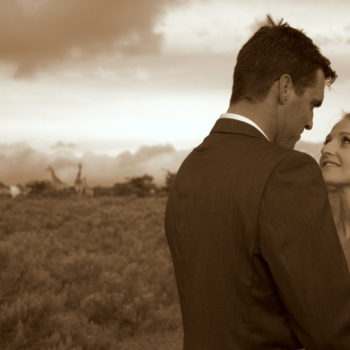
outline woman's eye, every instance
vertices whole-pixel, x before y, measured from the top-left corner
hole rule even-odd
[[[342,142],[343,143],[347,144],[350,143],[350,138],[348,137],[343,137]]]
[[[330,143],[330,139],[325,139],[325,142],[324,140],[323,145],[326,145],[329,141]]]

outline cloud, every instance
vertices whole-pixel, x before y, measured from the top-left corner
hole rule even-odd
[[[161,35],[153,30],[155,23],[168,7],[177,5],[185,0],[72,0],[68,1],[56,0],[1,0],[0,5],[0,60],[15,64],[17,77],[28,75],[39,69],[66,59],[74,59],[85,60],[91,56],[118,51],[127,55],[154,52],[160,49]]]
[[[188,155],[191,150],[176,150],[171,144],[147,146],[143,146],[133,153],[126,151],[116,156],[102,155],[98,155],[87,151],[82,157],[78,157],[72,152],[48,154],[36,150],[23,143],[9,145],[5,144],[0,144],[0,182],[8,185],[23,184],[32,180],[45,180],[49,179],[49,175],[46,170],[49,164],[53,167],[58,177],[64,182],[72,185],[78,170],[78,164],[82,163],[82,176],[86,177],[88,184],[92,186],[100,185],[109,186],[113,185],[117,182],[123,182],[127,177],[140,176],[147,174],[152,175],[157,183],[163,183],[166,175],[166,170],[176,172],[184,159]],[[312,155],[318,162],[322,143],[314,143],[299,141],[296,146],[296,149]]]
[[[105,81],[108,89],[111,85],[107,81],[114,83],[114,89],[117,86],[123,87],[124,91],[132,91],[133,96],[138,91],[144,95],[145,91],[159,91],[163,92],[168,91],[187,94],[203,90],[226,89],[228,84],[229,90],[231,87],[233,70],[238,49],[218,53],[210,51],[199,53],[168,53],[157,56],[139,57],[134,56],[127,59],[117,58],[112,57],[101,59],[100,64],[104,69],[96,69],[96,65],[88,62],[81,73],[81,79],[85,79],[90,84]]]
[[[309,154],[318,162],[320,158],[321,154],[321,149],[323,145],[322,143],[315,143],[311,142],[299,141],[296,145],[295,149]]]
[[[53,149],[58,150],[77,149],[76,148],[78,147],[75,144],[71,143],[65,143],[61,141],[59,141],[50,147]]]
[[[345,82],[349,81],[350,79],[350,72],[349,67],[350,53],[348,49],[347,51],[343,50],[346,52],[333,52],[333,54],[329,53],[330,54],[326,55],[331,61],[332,68],[334,68],[338,74],[338,78],[336,83],[338,83],[338,81]]]
[[[32,180],[45,180],[49,178],[49,174],[46,170],[49,164],[53,167],[57,176],[64,182],[68,184],[73,184],[78,168],[78,164],[83,163],[82,176],[86,176],[89,186],[102,185],[112,185],[118,182],[122,182],[128,177],[141,176],[147,173],[154,176],[156,182],[163,183],[166,174],[165,170],[176,171],[190,150],[176,150],[170,145],[165,145],[145,146],[141,147],[134,153],[128,152],[124,152],[116,156],[98,155],[87,151],[82,157],[78,157],[72,152],[58,152],[50,155],[36,150],[23,143],[10,145],[4,144],[0,144],[0,182],[10,185],[25,183]]]
[[[43,178],[44,171],[47,166],[47,159],[46,155],[30,147],[24,143],[19,143],[11,145],[0,144],[0,181],[9,185],[13,185],[19,183],[32,179],[39,179]]]

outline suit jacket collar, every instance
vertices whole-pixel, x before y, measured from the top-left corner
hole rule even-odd
[[[210,133],[227,133],[238,134],[256,137],[262,138],[267,141],[269,142],[266,138],[261,132],[251,125],[247,123],[240,121],[232,119],[226,118],[219,118],[216,122]]]

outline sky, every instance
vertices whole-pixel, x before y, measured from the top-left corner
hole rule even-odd
[[[0,0],[0,119],[2,123],[0,146],[0,182],[14,184],[31,180],[48,178],[47,166],[51,164],[62,181],[73,182],[79,161],[83,164],[83,173],[91,185],[103,184],[110,185],[129,176],[151,173],[160,182],[167,170],[176,171],[182,160],[209,132],[219,115],[227,110],[232,84],[232,75],[237,52],[270,13],[275,20],[283,18],[294,27],[303,29],[315,42],[340,76],[331,89],[326,88],[324,104],[315,112],[313,129],[303,133],[299,147],[307,147],[317,156],[319,145],[344,111],[350,111],[350,69],[350,2],[340,0],[329,1],[299,0],[287,1],[185,0]]]

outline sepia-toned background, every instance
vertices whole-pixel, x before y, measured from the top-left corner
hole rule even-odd
[[[315,112],[314,129],[302,135],[302,141],[321,142],[342,112],[350,110],[348,94],[350,83],[349,63],[350,37],[349,3],[343,0],[327,1],[304,0],[300,1],[164,0],[102,0],[79,0],[69,1],[47,0],[2,0],[0,4],[0,101],[1,134],[0,147],[0,180],[10,185],[34,179],[46,179],[48,175],[45,169],[50,162],[65,181],[73,181],[77,157],[82,161],[89,183],[111,185],[116,181],[135,174],[152,173],[158,182],[164,181],[164,168],[175,171],[186,154],[206,136],[220,113],[227,111],[231,88],[233,68],[238,50],[269,13],[277,20],[283,18],[295,27],[302,28],[320,47],[322,51],[331,61],[339,77],[331,90],[327,90],[324,105]]]
[[[305,132],[296,147],[318,158],[321,144],[331,127],[344,111],[350,111],[350,16],[350,2],[343,0],[244,1],[228,0],[0,0],[0,114],[1,128],[0,151],[0,348],[4,350],[24,349],[79,350],[180,350],[182,341],[181,317],[171,261],[164,233],[164,210],[169,187],[182,160],[209,132],[219,115],[227,110],[231,90],[233,69],[238,50],[270,13],[275,20],[283,18],[292,26],[303,29],[320,47],[323,54],[329,58],[339,77],[331,89],[326,89],[324,104],[315,113],[313,130]]]

